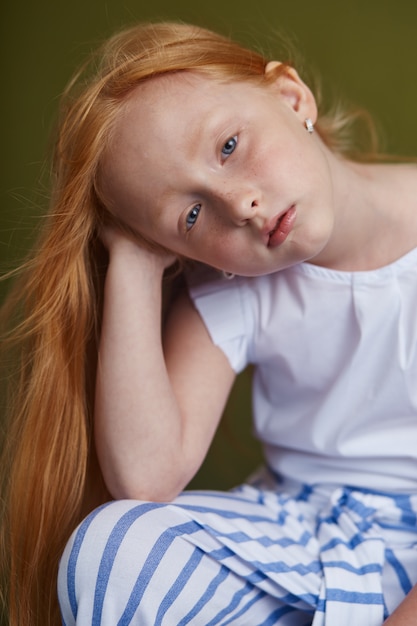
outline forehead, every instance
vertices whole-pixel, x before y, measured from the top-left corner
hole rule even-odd
[[[254,96],[266,91],[250,82],[234,81],[223,81],[209,77],[197,72],[185,72],[180,72],[167,74],[153,78],[139,85],[132,93],[123,109],[116,126],[115,138],[119,141],[124,140],[129,142],[132,137],[132,127],[140,128],[145,138],[151,134],[160,135],[167,130],[180,130],[184,125],[190,128],[190,124],[210,121],[207,116],[214,116],[219,108],[223,112],[225,106],[235,106],[242,103],[243,96]]]
[[[150,148],[154,152],[165,143],[174,141],[177,150],[181,148],[188,135],[205,121],[208,113],[212,112],[216,102],[225,102],[227,89],[213,81],[193,73],[180,72],[173,74],[168,74],[151,79],[137,87],[127,102],[116,125],[115,142],[117,147],[135,147],[138,154],[149,158]]]
[[[215,77],[196,70],[169,72],[147,80],[137,86],[132,93],[126,104],[128,110],[147,102],[156,105],[163,104],[166,98],[170,99],[174,105],[187,98],[191,94],[195,92],[203,93],[213,101],[219,98],[226,97],[233,98],[235,93],[248,90],[260,90],[256,83],[249,80],[234,80],[227,78]],[[194,102],[198,106],[204,106],[204,100]]]

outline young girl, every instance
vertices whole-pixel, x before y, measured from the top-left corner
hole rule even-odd
[[[4,457],[8,476],[3,534],[11,625],[58,624],[54,585],[60,555],[58,591],[64,625],[281,624],[287,626],[415,624],[417,568],[417,397],[415,381],[417,374],[417,173],[415,165],[378,163],[352,158],[352,147],[342,140],[350,117],[318,113],[316,99],[292,66],[271,60],[207,30],[180,24],[138,26],[116,36],[99,52],[96,72],[74,82],[65,95],[56,150],[52,211],[41,243],[11,301],[26,307],[10,338],[22,346],[21,374]],[[256,433],[264,445],[266,467],[231,493],[182,492],[204,459],[237,372],[253,363],[253,409]],[[173,298],[162,326],[162,287],[166,269],[179,260],[186,287]]]

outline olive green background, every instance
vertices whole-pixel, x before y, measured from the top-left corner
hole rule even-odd
[[[2,273],[14,266],[31,244],[41,215],[46,211],[48,193],[45,160],[48,148],[48,139],[59,95],[74,69],[95,45],[116,29],[138,20],[179,19],[214,28],[267,50],[273,49],[277,33],[282,34],[300,50],[306,65],[321,76],[325,96],[341,95],[370,111],[383,131],[384,149],[389,152],[405,155],[416,154],[417,129],[416,118],[417,81],[417,3],[413,0],[257,0],[253,2],[233,0],[192,1],[188,0],[145,2],[141,0],[3,0],[1,7],[1,96],[0,241],[0,269]],[[250,410],[249,375],[245,374],[238,382],[208,459],[192,485],[198,487],[229,487],[242,479],[260,459],[259,447],[250,437]],[[0,296],[4,298],[4,284]]]

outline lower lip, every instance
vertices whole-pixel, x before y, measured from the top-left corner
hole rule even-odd
[[[280,245],[284,242],[291,231],[294,225],[295,220],[296,216],[296,208],[294,205],[280,218],[280,222],[278,228],[270,235],[268,243],[268,247],[275,247]]]

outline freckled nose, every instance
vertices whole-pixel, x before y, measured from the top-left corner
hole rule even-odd
[[[230,194],[226,199],[227,210],[231,218],[238,224],[245,224],[256,215],[258,208],[258,201],[253,193],[241,190]]]

